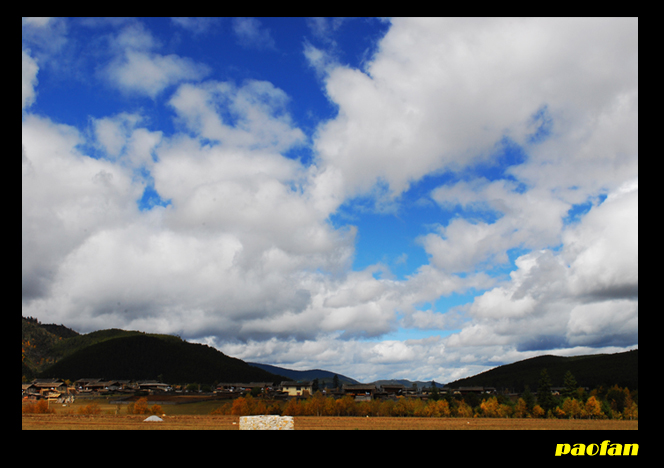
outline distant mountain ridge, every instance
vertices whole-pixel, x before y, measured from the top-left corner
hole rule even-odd
[[[372,382],[374,384],[378,386],[389,385],[402,385],[407,388],[413,388],[413,386],[417,386],[418,389],[429,388],[431,387],[432,381],[412,381],[405,379],[390,379],[388,380],[380,380]],[[434,381],[435,385],[439,388],[443,388],[444,384]]]
[[[335,375],[337,375],[341,384],[358,384],[361,382],[346,376],[332,372],[318,369],[300,371],[288,369],[276,366],[250,362],[248,364],[278,375],[282,375],[294,381],[311,381],[315,379],[319,379],[319,384],[328,383],[333,381]]]
[[[22,317],[22,375],[29,380],[35,377],[55,377],[67,379],[90,377],[121,379],[162,379],[170,383],[186,382],[193,383],[270,381],[318,379],[320,385],[331,383],[336,373],[319,369],[300,371],[264,364],[244,362],[205,345],[190,343],[174,335],[149,334],[139,331],[109,329],[81,334],[63,325],[43,324],[32,318]],[[600,385],[611,386],[615,384],[634,390],[638,389],[638,349],[622,353],[565,357],[545,355],[501,366],[479,374],[445,384],[453,389],[462,386],[484,386],[521,392],[527,384],[535,392],[542,369],[546,368],[553,386],[563,386],[564,374],[569,370],[575,377],[579,386],[594,388]],[[419,388],[431,386],[431,381],[415,381],[403,380],[378,380],[373,384],[398,383],[410,388],[416,383]],[[357,380],[341,374],[336,374],[342,384],[358,384]],[[444,385],[436,381],[439,388]]]

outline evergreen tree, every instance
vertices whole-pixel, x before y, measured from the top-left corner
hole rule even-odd
[[[543,369],[541,373],[537,391],[537,403],[541,406],[545,413],[553,409],[556,405],[555,400],[551,392],[551,386],[552,386],[550,378],[546,369]]]
[[[621,413],[624,411],[627,398],[629,395],[629,390],[625,389],[625,391],[617,385],[615,385],[609,389],[606,395],[606,401],[609,403],[612,410]]]
[[[431,388],[430,399],[434,401],[437,401],[440,397],[438,388],[434,380],[431,383]]]
[[[535,405],[535,398],[533,394],[532,394],[528,385],[526,385],[524,391],[522,395],[522,398],[526,404],[527,410],[529,413],[532,412]]]
[[[564,388],[562,392],[563,398],[576,398],[577,394],[578,385],[576,380],[572,373],[568,370],[564,377]]]

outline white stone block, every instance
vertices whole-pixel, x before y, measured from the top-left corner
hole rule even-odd
[[[294,430],[294,420],[292,416],[259,415],[261,416],[244,416],[240,417],[240,430]]]

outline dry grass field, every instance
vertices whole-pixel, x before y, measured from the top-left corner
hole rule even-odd
[[[91,400],[78,399],[76,403],[67,406],[52,404],[53,414],[22,414],[22,430],[221,430],[239,430],[239,417],[210,415],[211,411],[223,403],[218,401],[200,401],[196,398],[187,399],[185,404],[171,405],[163,405],[163,422],[144,422],[148,415],[130,415],[126,413],[126,405],[109,404],[105,398]],[[596,420],[476,418],[470,419],[461,418],[375,417],[327,417],[299,416],[295,419],[295,430],[638,430],[638,421]],[[79,410],[91,403],[96,404],[100,414],[92,415],[79,414]]]
[[[295,417],[295,430],[638,430],[638,421],[590,420],[506,419],[421,418],[363,417]],[[235,416],[166,415],[163,422],[143,422],[147,415],[98,415],[92,416],[61,413],[43,415],[31,414],[22,415],[22,430],[29,430],[237,430],[239,418]]]
[[[407,418],[385,417],[368,418],[356,417],[295,417],[295,430],[423,430],[638,430],[638,421],[580,420],[515,419],[495,418],[479,418],[475,419],[453,418],[421,418],[411,417]]]
[[[163,422],[144,422],[148,415],[123,415],[119,416],[107,415],[98,415],[92,416],[60,413],[62,414],[28,415],[22,415],[22,430],[234,430],[238,429],[238,417],[232,416],[199,416],[191,415],[165,416]]]

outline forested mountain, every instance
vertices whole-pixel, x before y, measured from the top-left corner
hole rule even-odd
[[[47,324],[42,324],[36,319],[29,317],[22,317],[22,375],[28,380],[33,378],[43,369],[54,363],[57,359],[61,357],[61,353],[53,350],[59,345],[67,339],[79,335],[75,331],[61,325]]]
[[[42,324],[35,319],[22,317],[22,375],[26,381],[36,377],[55,377],[73,380],[85,377],[131,380],[156,379],[171,383],[196,383],[298,380],[318,380],[321,385],[334,378],[334,373],[322,370],[294,371],[264,364],[248,363],[225,355],[216,349],[200,344],[189,343],[174,335],[147,334],[143,332],[110,329],[81,334],[62,325]],[[477,375],[446,384],[453,389],[463,386],[483,386],[520,392],[527,386],[536,392],[542,369],[547,369],[553,387],[563,386],[565,373],[570,370],[579,386],[591,388],[616,385],[634,390],[638,390],[638,349],[623,353],[565,357],[545,355],[505,365]],[[340,383],[359,383],[352,378],[339,375]],[[413,386],[410,381],[398,381],[407,386]]]
[[[74,380],[88,377],[125,380],[141,380],[156,379],[171,383],[253,382],[278,382],[285,378],[249,365],[241,360],[227,356],[218,350],[201,344],[189,343],[176,336],[151,334],[116,329],[102,330],[82,335],[62,326],[44,326],[34,319],[22,319],[23,360],[22,375],[28,380],[34,377],[50,377]],[[51,333],[48,329],[58,332],[61,336]]]
[[[571,372],[580,387],[596,388],[601,385],[607,387],[616,385],[634,390],[638,389],[638,350],[634,350],[622,353],[564,357],[548,355],[537,357],[498,367],[480,374],[449,383],[448,387],[455,388],[463,386],[477,386],[494,387],[499,390],[504,389],[510,389],[517,392],[522,392],[527,384],[532,391],[536,391],[542,369],[546,369],[553,387],[562,387],[567,370]]]
[[[280,377],[247,364],[241,360],[227,356],[215,349],[206,345],[190,343],[173,337],[166,339],[145,335],[133,335],[106,340],[84,348],[62,359],[42,372],[41,377],[56,377],[73,380],[85,377],[99,377],[105,379],[122,379],[131,380],[154,379],[170,383],[182,383],[193,382],[210,384],[214,382],[245,382],[260,381],[271,382],[282,381]]]

